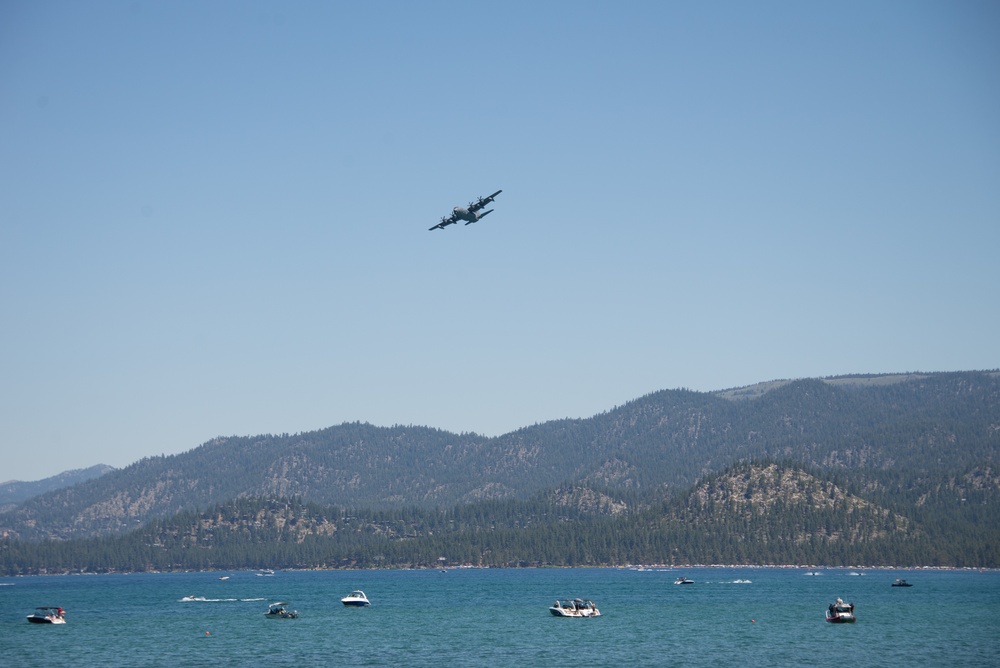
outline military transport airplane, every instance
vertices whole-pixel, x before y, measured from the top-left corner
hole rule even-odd
[[[460,220],[464,220],[466,225],[476,222],[493,211],[492,209],[479,213],[485,206],[494,201],[495,197],[503,191],[499,190],[486,198],[480,197],[474,202],[470,202],[466,208],[460,207],[454,207],[452,214],[450,216],[442,217],[440,222],[428,230],[442,229],[447,226],[456,223]]]

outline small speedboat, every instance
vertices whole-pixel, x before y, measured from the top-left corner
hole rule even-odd
[[[343,597],[341,601],[345,606],[362,607],[370,605],[370,603],[363,591],[356,590],[351,592],[348,596]]]
[[[588,618],[602,616],[596,605],[593,601],[576,598],[576,599],[560,601],[556,600],[553,606],[549,608],[550,612],[553,616],[562,617]]]
[[[896,587],[909,587],[914,586],[909,583],[904,579],[896,579],[891,586]]]
[[[679,577],[675,580],[674,584],[679,585],[689,585],[694,584],[694,581],[684,577]]]
[[[286,606],[291,605],[287,602],[276,602],[271,604],[270,605],[268,611],[263,615],[268,619],[294,619],[298,618],[298,612],[295,610],[289,610]]]
[[[854,623],[856,620],[854,613],[854,603],[845,603],[839,596],[834,603],[830,604],[826,613],[826,621],[832,623]]]
[[[26,617],[28,622],[38,624],[65,624],[65,610],[57,606],[37,607],[34,612]]]

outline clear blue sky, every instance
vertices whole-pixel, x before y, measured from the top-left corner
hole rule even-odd
[[[1000,366],[1000,8],[994,1],[765,2],[75,2],[5,0],[0,15],[0,479],[31,480],[98,463],[122,467],[146,456],[184,452],[218,435],[300,432],[356,420],[381,425],[412,424],[492,435],[562,417],[588,417],[655,390],[685,387],[706,392],[773,379],[863,373],[984,369]],[[492,215],[478,224],[427,231],[454,206],[502,188]]]

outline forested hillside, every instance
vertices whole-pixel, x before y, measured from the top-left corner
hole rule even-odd
[[[543,523],[538,512],[517,519],[518,542],[544,526],[547,534],[565,537],[564,549],[579,537],[577,524],[590,524],[630,538],[628,544],[612,540],[603,556],[574,558],[574,563],[636,561],[679,554],[651,547],[642,541],[669,540],[692,547],[683,560],[759,559],[780,535],[783,555],[848,557],[835,551],[845,544],[892,550],[902,557],[922,540],[953,542],[922,553],[956,558],[956,545],[962,545],[970,559],[988,559],[996,548],[989,527],[1000,526],[1000,374],[994,371],[887,377],[854,377],[786,382],[713,394],[677,390],[656,392],[588,419],[552,421],[493,438],[409,426],[382,427],[348,424],[305,434],[218,438],[181,455],[148,459],[76,486],[41,495],[0,516],[0,534],[12,540],[5,549],[23,541],[109,536],[183,513],[195,513],[239,499],[295,499],[304,506],[347,508],[371,518],[405,511],[418,524],[446,514],[493,508],[512,518],[529,505],[572,491],[586,522]],[[735,496],[728,499],[702,488],[747,462],[781,462],[784,470],[799,470],[825,483],[821,493],[847,504],[849,517],[864,518],[859,526],[822,521],[837,537],[827,547],[817,531],[798,533],[776,519],[801,510],[801,502],[784,495],[797,478],[775,481],[757,476],[741,494],[768,508],[765,514],[746,514]],[[512,560],[556,562],[552,549],[535,555],[510,552]],[[740,534],[759,538],[713,544],[714,536]],[[437,532],[420,540],[433,552],[445,538]],[[331,560],[365,561],[344,551]],[[805,514],[839,512],[836,503]],[[476,563],[475,549],[460,558]],[[690,490],[705,504],[694,508]],[[455,541],[471,537],[451,531]]]
[[[0,540],[0,574],[207,569],[436,567],[455,565],[492,566],[619,566],[631,564],[819,564],[838,566],[924,566],[991,567],[1000,565],[1000,526],[996,522],[967,530],[931,516],[901,513],[860,498],[829,480],[788,464],[763,462],[738,466],[705,480],[672,501],[647,506],[586,488],[567,486],[528,500],[481,501],[440,511],[410,507],[389,510],[348,510],[289,499],[240,499],[199,512],[186,512],[119,536],[36,543]]]

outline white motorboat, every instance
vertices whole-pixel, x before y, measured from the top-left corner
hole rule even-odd
[[[45,607],[39,607],[31,614],[27,616],[28,622],[38,624],[65,624],[65,610],[57,606],[47,606]]]
[[[576,598],[576,599],[560,601],[556,600],[553,606],[549,608],[551,615],[559,617],[570,617],[581,618],[602,616],[594,601]]]
[[[839,596],[834,603],[830,604],[826,613],[826,621],[832,623],[854,623],[856,620],[854,613],[854,603],[845,603]]]
[[[341,599],[341,601],[345,606],[362,607],[370,605],[370,603],[364,592],[359,590],[352,591],[348,596]]]
[[[271,604],[270,605],[268,611],[263,615],[269,619],[293,619],[298,618],[298,612],[295,610],[289,610],[286,606],[291,605],[287,602],[276,602]]]
[[[687,585],[694,584],[694,581],[684,577],[679,577],[675,580],[674,584],[681,585]]]

